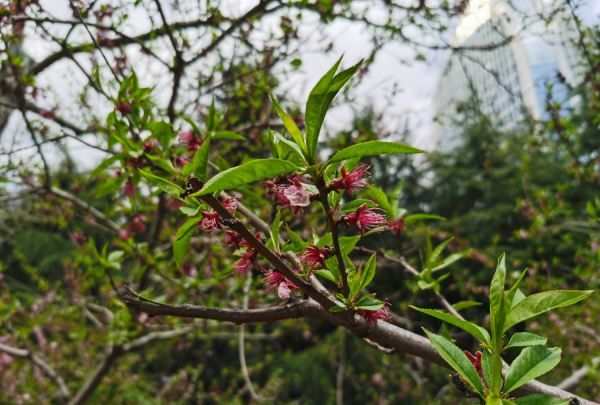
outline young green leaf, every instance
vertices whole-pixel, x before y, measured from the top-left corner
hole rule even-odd
[[[306,143],[308,155],[308,160],[312,162],[315,158],[319,134],[327,111],[334,97],[343,86],[356,72],[362,64],[362,60],[355,65],[337,74],[335,74],[341,62],[341,57],[324,76],[319,81],[312,90],[308,98],[305,111],[306,135]]]
[[[423,153],[424,151],[407,145],[399,144],[401,143],[378,141],[370,141],[362,143],[356,144],[343,149],[335,154],[328,160],[327,164],[329,164],[351,158],[359,158],[369,156],[388,154],[410,154]]]
[[[298,169],[296,166],[289,162],[283,160],[270,158],[271,159],[257,159],[226,170],[216,175],[207,181],[203,188],[192,196],[198,196],[205,195],[233,188],[255,182],[261,180],[269,179],[280,175],[292,172]]]
[[[445,221],[446,219],[445,217],[437,215],[421,213],[419,213],[415,214],[409,215],[405,217],[405,223],[408,224],[420,220],[436,220]]]
[[[180,186],[154,174],[143,170],[138,168],[139,173],[151,183],[159,188],[163,191],[176,198],[179,198],[180,194],[183,190]]]
[[[294,121],[285,110],[283,110],[273,95],[269,94],[275,110],[279,116],[283,123],[286,129],[290,134],[295,143],[301,150],[301,155],[305,155],[307,151],[306,143],[301,132]]]
[[[510,366],[507,373],[503,390],[505,395],[525,384],[529,381],[538,377],[550,371],[560,362],[561,352],[560,348],[547,348],[544,346],[528,346],[515,359]]]
[[[196,217],[188,220],[177,230],[173,244],[173,248],[174,256],[176,263],[178,267],[185,256],[189,242],[193,234],[193,231],[196,225],[201,219],[200,217]]]
[[[503,253],[498,260],[497,267],[491,282],[489,295],[490,301],[490,314],[491,318],[490,323],[492,335],[492,340],[496,346],[501,339],[506,315],[506,307],[504,290],[506,270],[505,260],[505,256]]]
[[[276,216],[271,225],[270,230],[270,238],[272,242],[274,250],[279,252],[280,248],[280,231],[282,223],[281,220],[281,215],[282,211],[278,209]]]
[[[377,299],[370,295],[366,295],[366,296],[361,297],[356,304],[356,308],[358,309],[370,311],[376,311],[382,308],[383,308],[384,304],[383,302]]]
[[[535,294],[528,296],[511,309],[506,318],[503,330],[504,331],[521,322],[551,310],[572,305],[585,299],[591,295],[593,290],[560,290],[556,291],[548,291]]]
[[[489,350],[483,350],[482,357],[482,363],[481,363],[483,375],[488,386],[493,394],[499,395],[501,391],[502,379],[502,365],[500,360],[499,364],[500,366],[498,368],[498,362],[494,360],[492,355]]]
[[[375,276],[376,268],[376,254],[373,254],[368,260],[360,275],[358,282],[359,283],[357,291],[360,291],[367,287]]]
[[[527,332],[519,332],[512,335],[508,344],[504,348],[504,350],[515,347],[521,347],[541,345],[544,346],[547,342],[547,338],[540,336]]]
[[[330,281],[335,283],[336,281],[336,280],[333,274],[328,270],[325,270],[321,269],[316,271],[315,270],[315,274],[320,276]]]
[[[364,194],[369,198],[375,201],[386,213],[389,218],[396,218],[396,208],[391,205],[386,193],[382,189],[378,187],[373,185],[369,185]]]
[[[340,212],[344,213],[356,211],[361,205],[365,204],[366,206],[370,208],[374,208],[378,206],[371,200],[367,199],[360,199],[360,198],[351,201],[343,205]]]
[[[443,359],[481,396],[484,397],[484,393],[483,385],[477,371],[471,362],[460,348],[443,336],[431,333],[426,328],[424,330],[433,346]]]
[[[241,134],[234,131],[226,130],[222,130],[218,131],[214,131],[211,137],[214,140],[237,140],[242,141],[246,140],[246,137],[245,137]]]
[[[445,322],[455,326],[465,331],[473,336],[482,342],[489,344],[490,340],[489,333],[483,328],[475,324],[465,320],[459,318],[440,310],[419,308],[411,305],[408,306],[413,309],[423,313],[441,320]]]

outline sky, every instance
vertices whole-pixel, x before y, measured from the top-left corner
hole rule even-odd
[[[325,125],[325,129],[334,130],[346,128],[350,125],[350,109],[359,110],[372,105],[382,114],[385,127],[392,131],[401,131],[403,127],[410,129],[412,145],[429,150],[434,147],[432,136],[433,128],[435,88],[448,55],[445,51],[426,52],[426,62],[414,62],[414,50],[399,42],[393,42],[385,45],[366,75],[353,83],[357,96],[353,105],[335,108],[328,116]],[[335,61],[340,55],[344,54],[344,66],[349,66],[369,54],[370,45],[368,36],[359,24],[337,21],[327,27],[326,32],[314,32],[318,24],[317,16],[312,19],[308,18],[301,28],[301,37],[305,38],[301,52],[303,63],[301,69],[278,90],[300,105],[304,103],[311,88],[319,78]],[[84,79],[72,65],[61,63],[39,77],[40,84],[50,84],[56,94],[72,95]],[[30,144],[28,137],[23,137],[24,125],[18,114],[14,114],[0,142],[3,148],[7,148],[14,135],[21,146]],[[91,169],[103,158],[101,154],[92,151],[73,141],[70,146],[82,169]],[[240,1],[226,0],[223,9],[227,15],[239,15],[254,5],[257,0],[246,0]],[[25,43],[25,50],[38,60],[51,51],[44,41],[33,39]],[[67,0],[41,0],[44,6],[52,6],[52,13],[58,17],[71,18]],[[600,14],[600,1],[588,1],[582,11],[582,16],[589,22],[597,22]],[[145,16],[132,14],[129,23],[131,32],[144,32],[147,22]],[[329,53],[323,53],[318,49],[322,34],[334,38],[334,47]],[[65,97],[62,101],[73,104],[70,109],[71,116],[77,117],[78,111],[72,97]],[[152,77],[161,77],[160,71],[147,66],[146,74]],[[59,157],[55,150],[49,148],[50,159],[54,164],[58,162]],[[396,83],[400,86],[397,92],[394,87]],[[23,156],[26,160],[29,156],[24,152]],[[171,79],[165,76],[167,82]]]

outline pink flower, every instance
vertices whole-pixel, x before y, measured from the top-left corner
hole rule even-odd
[[[253,250],[249,249],[246,253],[243,254],[238,262],[233,266],[233,270],[238,276],[242,276],[246,274],[253,267],[253,263],[255,259],[255,254]]]
[[[366,187],[368,183],[368,178],[366,177],[368,174],[369,166],[365,164],[358,165],[359,166],[347,173],[345,167],[341,167],[341,177],[332,180],[329,186],[332,189],[342,190],[343,189],[347,191],[351,196],[353,193],[353,189]]]
[[[311,195],[309,191],[305,188],[303,186],[301,182],[301,177],[296,176],[290,179],[291,184],[287,184],[277,185],[275,189],[275,199],[281,208],[291,208],[295,214],[302,212],[302,209],[310,205]]]
[[[127,230],[120,230],[118,233],[118,237],[123,240],[127,240],[131,236],[131,232]]]
[[[374,323],[378,320],[387,320],[391,319],[391,315],[386,305],[380,309],[375,311],[363,310],[359,310],[357,311],[367,322],[370,325]]]
[[[376,209],[368,208],[366,204],[362,204],[356,211],[342,217],[340,221],[346,226],[353,225],[363,234],[365,230],[369,230],[380,226],[384,226],[387,224],[387,220],[384,215],[378,213]]]
[[[132,111],[132,105],[130,102],[126,101],[122,101],[116,104],[116,108],[121,114],[126,115],[130,114]]]
[[[203,139],[199,137],[192,131],[184,131],[179,134],[179,141],[186,144],[188,151],[193,152],[197,151],[203,143]]]
[[[79,245],[83,244],[86,240],[86,237],[82,232],[76,231],[75,230],[72,234],[72,238],[75,243]]]
[[[203,231],[208,233],[213,232],[219,229],[221,229],[220,218],[219,214],[216,211],[211,210],[202,212],[203,219],[197,224]]]
[[[268,290],[271,291],[277,290],[280,299],[286,299],[290,297],[291,293],[299,290],[299,287],[280,273],[272,270],[268,270],[263,279],[263,281]]]
[[[236,211],[238,203],[238,200],[234,197],[228,195],[221,199],[221,204],[226,210],[232,214],[234,214]]]
[[[188,277],[195,277],[197,274],[197,268],[192,261],[185,261],[180,267],[180,269],[181,273]]]
[[[184,166],[189,162],[189,158],[185,156],[183,156],[179,155],[181,156],[176,156],[174,159],[175,166],[179,168],[183,167]]]
[[[314,245],[308,247],[305,251],[299,258],[302,263],[306,266],[314,270],[321,268],[326,268],[325,259],[330,256],[332,252],[330,248],[319,248]]]
[[[405,222],[403,218],[399,218],[390,222],[389,226],[390,230],[393,234],[397,235],[405,231],[406,230],[406,226]]]
[[[241,236],[236,232],[231,230],[227,230],[225,231],[224,240],[224,244],[227,246],[236,248],[240,247],[241,240]]]

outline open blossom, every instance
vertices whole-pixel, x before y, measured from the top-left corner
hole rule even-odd
[[[202,212],[203,219],[197,224],[203,231],[208,233],[213,232],[219,229],[221,229],[220,218],[219,214],[216,211],[211,210]]]
[[[134,197],[136,193],[136,187],[135,185],[131,179],[129,179],[126,183],[124,187],[124,194],[129,197]]]
[[[154,138],[152,138],[148,140],[143,144],[144,151],[148,153],[152,151],[158,145],[158,141]]]
[[[374,323],[378,320],[387,320],[391,319],[391,315],[387,306],[385,306],[380,309],[375,311],[363,310],[359,310],[357,311],[367,322],[370,325]]]
[[[274,195],[277,202],[281,208],[291,208],[295,215],[296,214],[300,213],[304,207],[310,206],[311,194],[302,184],[301,177],[296,176],[289,180],[291,184],[286,184],[276,185]]]
[[[365,204],[362,204],[357,210],[342,217],[340,221],[345,225],[351,225],[356,227],[363,235],[365,231],[378,227],[387,225],[387,221],[386,217],[378,212],[378,210],[370,208]]]
[[[390,222],[389,227],[390,231],[394,234],[397,235],[405,231],[406,230],[406,226],[405,222],[403,218],[399,218]]]
[[[226,210],[232,214],[234,214],[236,211],[238,203],[238,200],[234,197],[227,195],[221,199],[221,204]]]
[[[286,299],[290,297],[291,293],[299,290],[299,287],[280,273],[272,270],[268,270],[263,279],[263,281],[268,290],[272,291],[277,290],[280,299]]]
[[[199,137],[192,131],[184,131],[179,134],[179,141],[185,144],[189,152],[193,152],[197,151],[203,143],[203,139]]]
[[[329,186],[331,189],[346,190],[351,196],[353,193],[353,189],[366,187],[368,183],[367,175],[368,175],[369,166],[365,164],[361,164],[349,172],[346,171],[345,167],[341,167],[341,177],[335,179],[331,181]]]
[[[242,276],[248,273],[248,272],[253,266],[256,255],[253,250],[249,248],[241,257],[239,261],[233,266],[233,270],[237,275]]]
[[[146,231],[146,217],[144,214],[141,214],[137,215],[128,223],[127,228],[130,233],[135,233],[133,232],[142,233]]]
[[[242,240],[241,236],[236,232],[231,230],[227,230],[225,231],[224,240],[224,244],[227,246],[236,248],[240,247],[240,244]]]
[[[299,258],[302,263],[311,269],[315,270],[326,267],[325,262],[326,258],[330,256],[332,252],[330,248],[320,248],[314,245],[308,247],[305,251]]]

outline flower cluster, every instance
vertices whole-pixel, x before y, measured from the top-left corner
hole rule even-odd
[[[346,190],[349,195],[353,196],[353,190],[359,188],[365,188],[368,184],[368,174],[369,166],[365,164],[362,164],[349,172],[347,172],[345,167],[341,167],[341,177],[335,179],[330,182],[329,188],[333,190]]]
[[[203,218],[198,224],[198,226],[203,232],[210,233],[220,229],[222,230],[221,217],[216,211],[212,210],[203,211],[201,214]],[[226,196],[221,199],[220,203],[226,210],[232,214],[236,213],[237,205],[237,199],[230,196]]]
[[[364,232],[378,227],[387,225],[388,222],[385,216],[379,213],[378,209],[369,208],[366,204],[362,204],[357,210],[346,215],[341,218],[340,222],[346,226],[355,226],[360,232],[364,236]]]
[[[277,290],[278,295],[280,299],[286,299],[290,297],[291,293],[299,290],[299,287],[280,273],[276,271],[272,270],[267,270],[263,279],[265,285],[269,291],[273,291]]]

